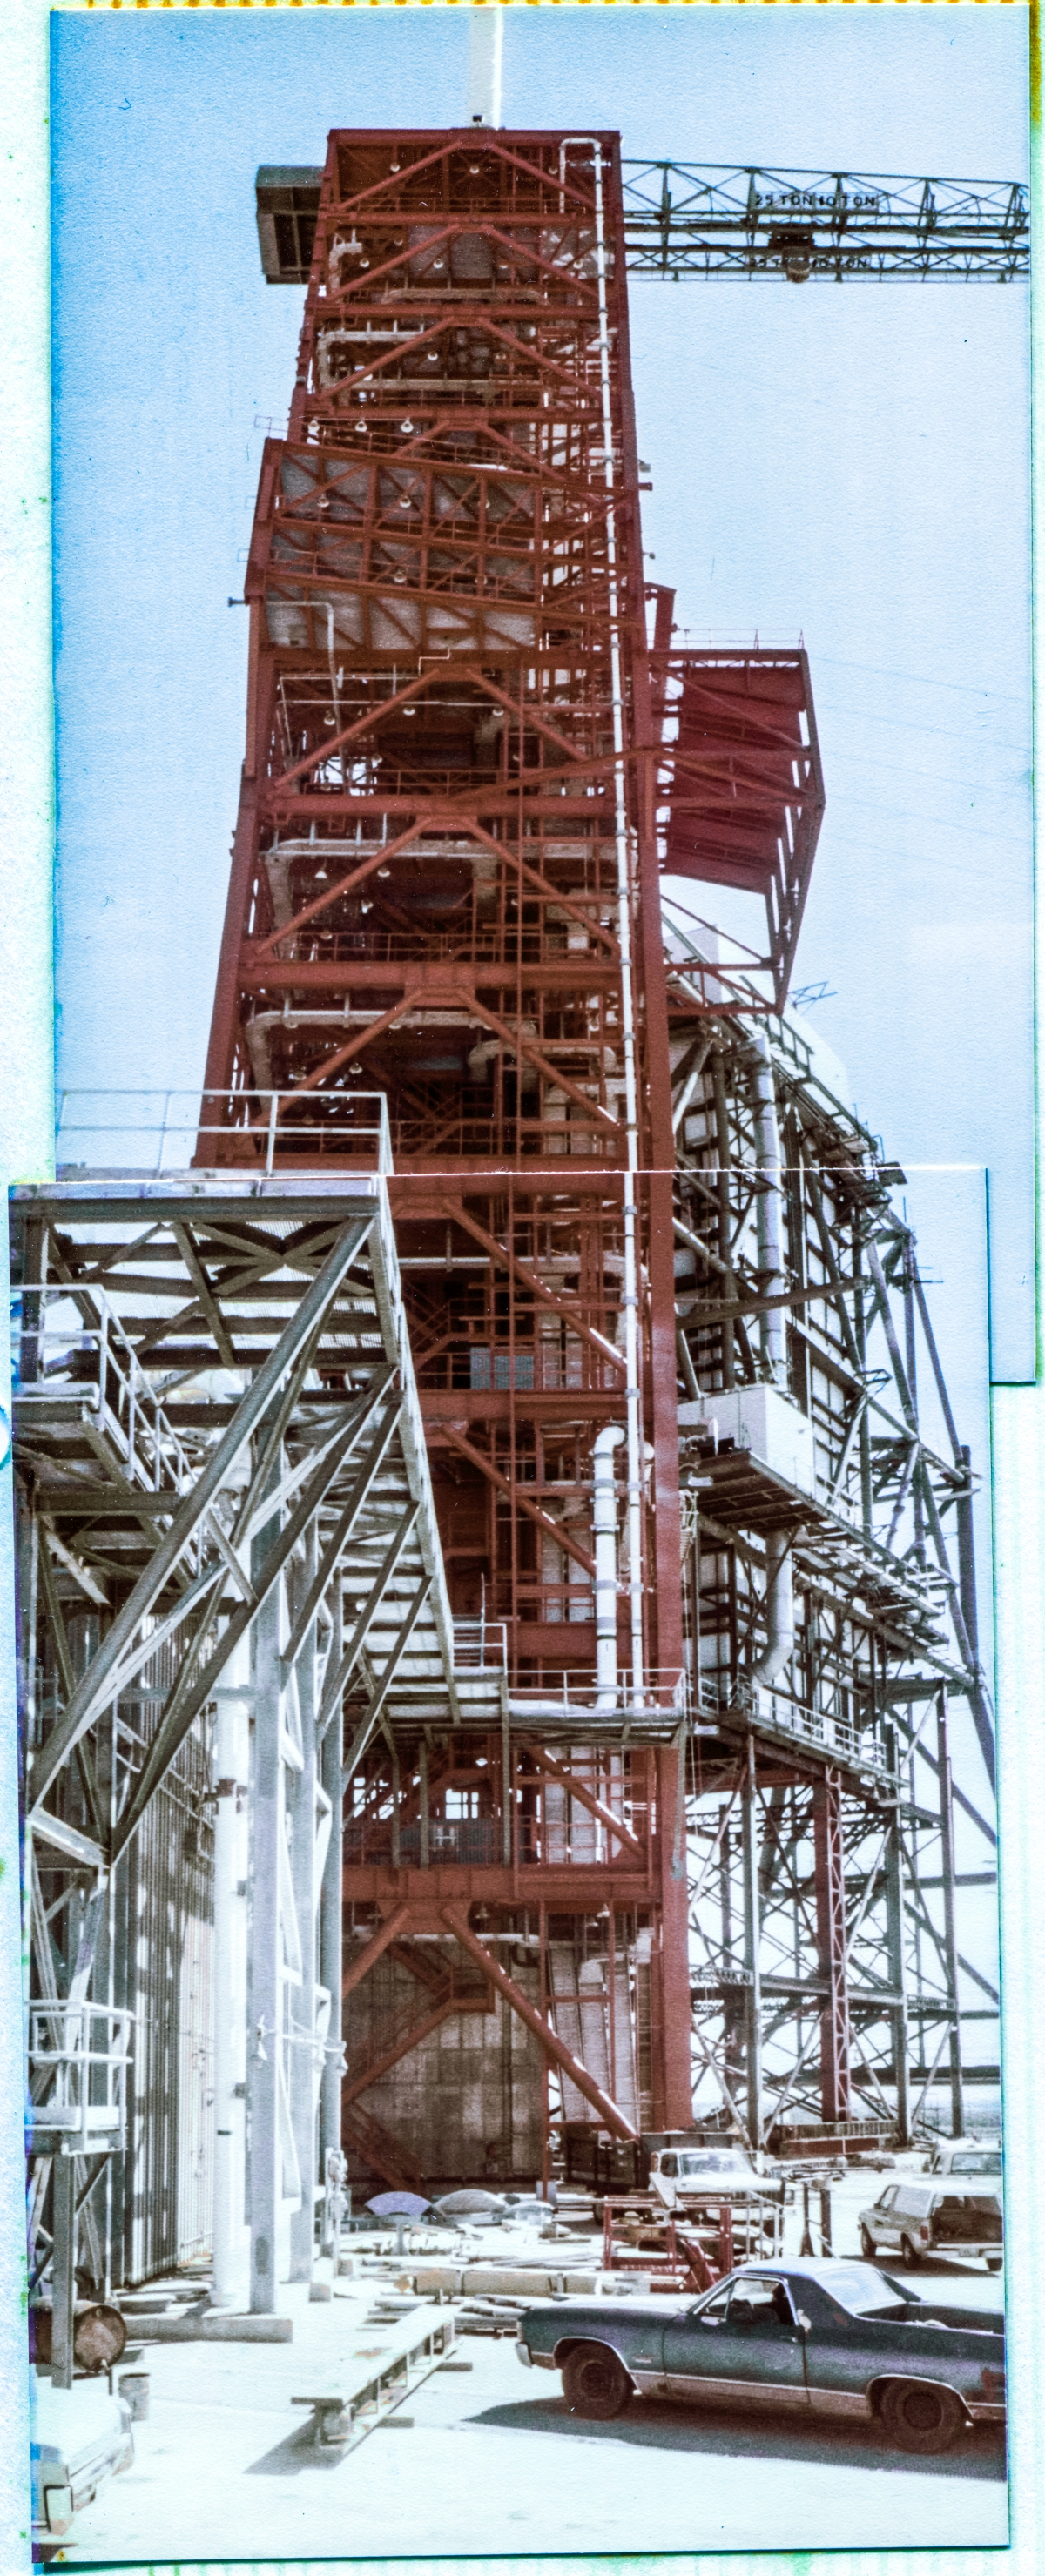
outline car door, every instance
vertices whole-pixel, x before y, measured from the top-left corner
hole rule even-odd
[[[782,2404],[807,2406],[802,2342],[786,2290],[778,2276],[759,2276],[745,2271],[732,2277],[709,2301],[666,2321],[664,2336],[665,2391],[669,2396],[699,2403],[767,2410]]]
[[[876,2247],[895,2247],[899,2240],[899,2231],[895,2209],[898,2193],[898,2186],[894,2184],[886,2189],[875,2204],[871,2219],[870,2231]]]

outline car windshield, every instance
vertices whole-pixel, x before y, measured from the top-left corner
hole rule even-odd
[[[684,2153],[679,2160],[682,2175],[721,2174],[747,2173],[749,2169],[743,2158],[734,2152],[705,2151]]]
[[[983,2175],[1001,2172],[1001,2156],[998,2150],[983,2149],[957,2151],[950,2157],[949,2168],[953,2174]]]
[[[848,2313],[853,2315],[888,2314],[906,2305],[906,2295],[896,2293],[891,2283],[870,2266],[854,2264],[850,2267],[838,2266],[823,2285],[831,2297]],[[795,2296],[800,2296],[800,2289],[795,2285]]]

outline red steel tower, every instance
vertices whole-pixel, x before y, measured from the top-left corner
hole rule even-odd
[[[380,1089],[389,1104],[397,1246],[462,1669],[503,1665],[496,1736],[391,1727],[357,1770],[345,1819],[345,1920],[356,1935],[396,1923],[397,1974],[428,2012],[417,1935],[484,1931],[484,1956],[515,1960],[501,1991],[537,2036],[554,2026],[592,2081],[586,2094],[564,2073],[560,2112],[625,2135],[689,2118],[690,2026],[683,1796],[685,1763],[668,1028],[654,821],[659,724],[651,695],[629,355],[619,137],[477,130],[332,133],[328,142],[287,438],[266,440],[245,590],[251,613],[247,747],[208,1064],[208,1121],[227,1120],[226,1160],[268,1153],[278,1173],[352,1164],[356,1096]],[[399,1993],[377,2015],[359,1955],[347,1973],[362,2039],[353,2099],[388,2065],[390,2019],[407,2026]],[[370,2163],[401,2174],[408,2162],[369,2122]]]

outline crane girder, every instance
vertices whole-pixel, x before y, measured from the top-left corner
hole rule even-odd
[[[775,169],[632,159],[622,162],[625,258],[629,275],[674,280],[698,277],[777,277],[794,282],[889,278],[1008,281],[1030,275],[1029,191],[1023,183]],[[264,273],[269,282],[303,284],[309,276],[322,173],[319,168],[262,168],[257,173],[258,224]]]

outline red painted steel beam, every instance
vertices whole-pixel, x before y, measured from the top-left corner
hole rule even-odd
[[[481,1562],[489,1616],[505,1622],[512,1674],[528,1686],[593,1653],[590,1617],[566,1643],[560,1613],[569,1557],[590,1576],[592,1444],[623,1408],[624,1202],[637,1208],[639,1404],[653,1465],[642,1515],[643,1660],[648,1671],[682,1670],[668,1021],[659,890],[664,681],[649,674],[618,138],[468,131],[333,133],[328,143],[287,440],[267,441],[245,585],[251,618],[247,753],[207,1073],[213,1118],[230,1086],[255,1104],[256,1135],[230,1131],[228,1158],[256,1156],[269,1090],[300,1095],[308,1138],[281,1116],[277,1170],[353,1163],[352,1084],[387,1095],[395,1166],[391,1188],[419,1385],[439,1512],[468,1515],[469,1550],[445,1557],[458,1616]],[[682,2125],[690,2114],[686,1885],[670,1875],[678,1763],[663,1751],[647,1758],[654,1788],[626,1903],[641,1871],[654,1930],[659,2000],[654,2088],[660,2116]],[[626,810],[640,1114],[639,1173],[626,1172],[615,796],[619,774]],[[611,496],[595,336],[599,323],[593,148],[599,153],[606,224]],[[477,1272],[444,1261],[447,1228],[486,1257]],[[614,767],[613,649],[619,653],[624,735]],[[534,1901],[559,1885],[554,1871],[531,1865]],[[544,1506],[551,1491],[571,1499],[568,1521]],[[606,545],[612,497],[616,565]]]

